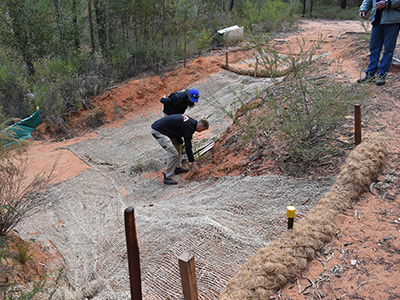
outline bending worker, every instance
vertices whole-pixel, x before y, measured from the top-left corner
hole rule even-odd
[[[199,95],[199,91],[196,89],[183,89],[183,90],[170,94],[167,99],[165,96],[159,101],[164,105],[163,111],[165,115],[180,114],[184,114],[188,106],[189,107],[194,107],[196,102],[198,104]],[[180,150],[181,152],[182,146],[176,139],[172,138],[170,139],[179,152]],[[178,170],[182,168],[181,161],[179,161],[177,166]]]
[[[187,107],[194,107],[196,102],[198,104],[199,95],[199,91],[195,89],[185,89],[180,91],[172,93],[167,98],[163,97],[160,101],[164,106],[163,111],[165,115],[182,114],[186,111]]]
[[[192,166],[192,171],[197,174],[198,168],[194,159],[191,140],[194,132],[201,132],[208,129],[209,127],[208,121],[204,119],[198,121],[184,114],[173,114],[175,115],[166,116],[158,120],[151,125],[151,133],[157,141],[168,153],[167,165],[164,174],[164,178],[163,180],[164,184],[171,185],[177,184],[176,180],[172,179],[173,174],[181,174],[189,171],[189,169],[180,166],[181,160],[181,150],[176,148],[170,139],[176,139],[181,145],[183,144],[182,137],[183,139],[186,152],[188,159]]]

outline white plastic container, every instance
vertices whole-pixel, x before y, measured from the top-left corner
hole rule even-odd
[[[236,25],[229,27],[218,31],[218,34],[223,35],[224,39],[225,40],[229,42],[235,42],[243,39],[243,27],[240,27]]]

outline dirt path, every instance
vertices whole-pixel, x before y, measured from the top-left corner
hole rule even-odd
[[[218,66],[226,61],[224,52],[217,52],[210,56],[196,59],[185,68],[177,68],[163,75],[133,80],[112,89],[92,101],[97,109],[104,109],[106,125],[77,139],[56,143],[34,141],[28,156],[40,166],[47,164],[58,150],[62,152],[59,182],[51,186],[45,196],[49,204],[43,212],[28,219],[17,228],[23,239],[31,238],[43,243],[43,248],[52,253],[67,270],[59,291],[60,299],[83,299],[89,295],[94,299],[129,299],[123,214],[125,207],[134,206],[141,257],[144,299],[182,299],[177,258],[183,251],[195,254],[200,299],[215,299],[236,269],[257,249],[276,238],[286,229],[285,211],[287,205],[295,205],[298,217],[304,215],[331,186],[335,178],[292,179],[276,175],[223,177],[204,181],[193,180],[191,176],[181,176],[177,187],[165,187],[161,182],[160,170],[165,164],[166,155],[149,133],[150,124],[162,116],[159,100],[161,96],[183,88],[194,87],[200,90],[200,104],[187,113],[196,118],[208,117],[211,125],[209,133],[196,137],[196,147],[216,139],[231,123],[206,101],[216,97],[224,106],[235,105],[233,91],[239,92],[244,87],[248,93],[254,94],[271,84],[271,80],[240,76],[221,70]],[[344,81],[353,82],[360,77],[360,61],[366,60],[365,44],[356,37],[364,31],[358,21],[304,21],[299,24],[305,31],[281,36],[278,40],[284,52],[303,36],[312,42],[322,33],[326,38],[318,54],[323,54],[330,71],[338,74]],[[338,218],[338,231],[348,236],[359,233],[353,228],[363,227],[362,235],[371,234],[371,240],[376,239],[372,234],[376,227],[368,222],[382,215],[385,205],[387,221],[400,216],[397,194],[381,188],[385,181],[383,176],[376,192],[382,191],[383,199],[369,195],[354,208],[362,215],[352,221],[351,214]],[[374,252],[362,252],[361,242],[366,239],[359,238],[360,243],[355,258],[359,265],[348,265],[356,273],[347,284],[333,275],[328,282],[334,284],[335,290],[327,288],[324,294],[331,298],[352,295],[372,292],[371,287],[384,283],[377,270],[373,279],[367,278],[369,272],[360,272],[362,258],[373,266]],[[390,223],[390,234],[381,237],[382,242],[391,242],[393,267],[391,271],[398,274],[398,225]],[[390,145],[392,153],[397,153],[397,119],[393,116],[393,121],[386,127],[394,136]],[[281,294],[284,299],[305,299],[307,295],[295,293],[289,286]],[[233,64],[251,58],[251,53],[233,52],[229,55]],[[77,124],[86,122],[87,115],[83,113],[70,120]],[[385,281],[386,296],[395,289],[394,284]],[[339,260],[344,248],[341,239],[334,248],[342,250],[334,257]],[[319,261],[310,263],[310,273],[317,274]],[[351,284],[355,290],[363,281],[367,281],[351,294],[346,288]],[[397,106],[395,95],[385,103]],[[398,173],[394,173],[390,187],[395,186]],[[340,57],[342,64],[328,63]],[[299,283],[304,287],[307,278]],[[381,90],[394,84],[389,82]],[[395,197],[389,202],[388,194]],[[381,204],[372,204],[373,199]]]

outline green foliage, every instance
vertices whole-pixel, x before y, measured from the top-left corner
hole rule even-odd
[[[28,255],[30,244],[30,242],[17,241],[16,243],[18,255],[19,261],[24,264],[25,263],[32,257],[32,253]]]
[[[203,49],[206,49],[210,44],[213,39],[213,37],[208,34],[205,28],[202,29],[202,30],[197,33],[196,42],[197,46],[199,50],[199,56]]]
[[[323,41],[322,38],[310,48],[305,49],[305,41],[299,43],[300,51],[296,53],[291,53],[282,59],[290,68],[291,72],[286,81],[285,85],[276,96],[269,97],[266,101],[271,115],[266,116],[267,124],[274,124],[268,130],[276,135],[283,143],[287,154],[283,163],[296,162],[302,169],[308,166],[314,161],[320,161],[328,154],[336,152],[344,144],[338,139],[344,131],[339,129],[353,105],[358,104],[367,97],[367,91],[358,85],[349,86],[337,81],[333,78],[318,77],[318,72],[314,63],[316,59],[316,50]],[[276,50],[272,47],[265,47],[263,51],[258,51],[261,56],[277,57]]]
[[[1,1],[0,10],[0,43],[8,48],[10,54],[20,55],[27,67],[29,75],[34,75],[35,71],[34,62],[43,57],[53,52],[55,46],[53,33],[56,29],[54,19],[54,14],[51,13],[51,2],[47,1],[11,0]]]
[[[318,18],[326,19],[331,20],[356,20],[359,18],[358,15],[358,7],[346,7],[345,9],[341,9],[340,7],[341,6],[329,4],[331,5],[316,5],[313,9],[312,16]]]
[[[29,104],[31,100],[28,95],[27,86],[28,86],[26,78],[20,67],[14,62],[9,60],[4,51],[0,51],[0,105],[2,108],[1,114],[2,112],[6,118],[15,117],[25,118],[34,111],[29,109]]]
[[[254,33],[263,33],[277,30],[283,26],[292,25],[298,18],[296,13],[299,9],[299,1],[267,0],[236,0],[231,11],[228,1],[220,1],[168,0],[164,1],[148,0],[131,1],[127,0],[104,0],[92,1],[92,19],[94,23],[94,31],[90,32],[87,3],[76,1],[63,2],[47,0],[32,1],[28,0],[6,0],[0,3],[0,85],[0,103],[7,118],[15,117],[24,118],[31,114],[36,106],[40,106],[43,119],[54,132],[68,136],[68,128],[64,118],[82,108],[90,108],[89,98],[102,92],[109,86],[147,71],[159,72],[162,68],[175,62],[198,54],[213,43],[212,38],[219,29],[237,24]],[[92,52],[91,43],[92,32],[96,51]],[[318,2],[316,7],[323,4]]]
[[[249,0],[244,3],[243,8],[243,16],[244,14],[243,22],[246,27],[249,31],[254,31],[255,27],[259,31],[265,32],[270,32],[278,30],[284,24],[292,25],[297,19],[296,14],[297,9],[298,11],[297,2],[293,1],[285,3],[280,0],[274,0],[276,1],[269,0],[262,3],[258,5]]]
[[[360,102],[365,94],[358,86],[353,87],[349,87],[333,80],[316,80],[309,76],[301,72],[287,83],[279,98],[275,97],[268,98],[268,106],[271,112],[271,119],[274,123],[277,136],[284,142],[286,149],[289,154],[287,158],[290,161],[296,160],[301,162],[306,167],[310,162],[321,160],[322,157],[337,150],[342,144],[336,140],[342,134],[336,131],[339,125],[343,123],[352,106]]]
[[[370,43],[370,39],[371,33],[368,25],[366,21],[364,20],[366,19],[361,19],[361,21],[360,21],[362,26],[365,31],[365,35],[362,35],[361,39],[362,39],[369,44]]]
[[[261,71],[273,79],[292,73],[296,74],[301,70],[306,69],[311,66],[316,58],[315,55],[317,50],[324,41],[322,36],[319,36],[318,40],[311,45],[309,49],[306,49],[306,39],[297,40],[298,51],[294,53],[292,48],[288,48],[289,55],[283,55],[279,53],[274,43],[270,43],[269,37],[261,36],[256,36],[252,41],[258,54],[256,58],[256,65],[252,64],[254,68],[262,66]]]
[[[262,96],[262,101],[253,102],[243,93],[236,95],[233,104],[241,107],[238,111],[233,107],[222,106],[215,98],[210,103],[224,115],[228,117],[242,130],[244,138],[256,137],[262,133],[275,136],[282,146],[279,161],[288,173],[295,173],[302,169],[306,169],[314,162],[321,162],[326,157],[341,151],[342,147],[350,145],[341,140],[342,135],[351,135],[346,128],[342,127],[345,122],[345,118],[355,104],[359,104],[367,97],[368,91],[359,85],[350,86],[318,74],[316,51],[323,42],[322,37],[308,49],[305,40],[298,41],[299,48],[296,52],[288,51],[289,55],[280,55],[274,46],[260,41],[255,45],[258,52],[259,61],[271,76],[276,77],[283,72],[279,68],[283,66],[288,71],[283,85],[274,89],[274,93]],[[263,105],[268,106],[260,114],[255,108]]]
[[[30,161],[23,157],[26,150],[27,141],[16,141],[12,144],[4,145],[5,141],[1,139],[1,135],[7,135],[4,131],[0,131],[0,141],[4,144],[0,145],[0,232],[0,236],[5,236],[27,215],[35,213],[45,205],[46,201],[40,197],[40,193],[43,192],[55,177],[54,170],[57,164],[59,158],[58,156],[52,167],[48,172],[41,170],[35,173],[37,175],[33,178],[29,178],[30,168]]]
[[[25,152],[27,144],[25,141],[17,141],[4,132],[5,125],[7,121],[2,114],[0,105],[0,272],[5,280],[6,284],[2,288],[1,294],[5,300],[17,300],[32,299],[36,294],[45,292],[45,286],[47,282],[47,275],[42,277],[39,281],[34,281],[31,291],[27,292],[21,291],[16,282],[17,272],[14,259],[15,255],[11,253],[7,241],[7,235],[19,222],[25,215],[33,213],[45,203],[37,196],[49,184],[53,174],[53,169],[47,175],[40,171],[30,182],[26,177],[29,169],[27,160],[22,157]],[[33,254],[28,254],[30,243],[26,243],[21,240],[16,242],[17,252],[17,257],[21,263],[27,262]],[[51,299],[58,286],[63,270],[61,269],[52,289],[48,294],[50,296],[46,299]],[[54,163],[53,168],[57,165]]]

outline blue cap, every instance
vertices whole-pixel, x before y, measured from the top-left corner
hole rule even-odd
[[[191,89],[189,93],[190,99],[192,102],[197,103],[199,98],[199,91],[196,89]]]

